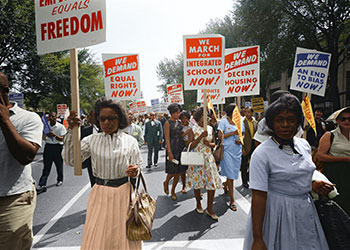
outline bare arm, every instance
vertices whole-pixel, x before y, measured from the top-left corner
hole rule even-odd
[[[263,224],[265,215],[266,205],[267,192],[252,189],[252,198],[251,213],[252,217],[253,237],[253,241],[252,250],[267,250],[266,246],[263,240]]]
[[[321,137],[319,144],[319,147],[317,153],[317,158],[319,161],[326,162],[350,162],[350,157],[340,157],[329,155],[328,153],[331,146],[330,140],[331,136],[332,135],[328,132]]]
[[[171,148],[170,137],[170,125],[168,121],[166,121],[164,125],[164,134],[166,145],[166,149],[168,153],[170,163],[173,159],[173,156]]]
[[[26,165],[33,161],[40,146],[23,138],[17,131],[11,122],[9,118],[9,109],[4,105],[0,103],[0,126],[4,136],[7,145],[10,152],[16,160],[22,164],[22,165]]]

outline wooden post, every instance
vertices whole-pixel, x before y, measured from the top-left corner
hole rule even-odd
[[[305,128],[308,124],[307,120],[308,119],[304,118],[303,131],[304,129],[303,138],[306,139],[307,137],[307,130],[305,130]],[[311,93],[303,93],[303,98],[306,96],[308,96],[310,100],[311,103]]]
[[[80,106],[79,91],[78,68],[78,62],[77,49],[71,49],[70,52],[70,66],[71,88],[71,93],[72,111],[78,112],[77,113],[77,114],[80,118]],[[80,129],[77,125],[73,129],[73,144],[74,166],[74,175],[79,176],[83,175],[82,174],[81,152],[80,137]]]
[[[208,104],[207,95],[207,89],[204,89],[203,94],[203,127],[206,132],[207,130],[207,108]]]
[[[241,110],[241,97],[239,96],[237,96],[237,105],[240,112]]]

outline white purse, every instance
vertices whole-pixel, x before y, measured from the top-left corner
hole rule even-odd
[[[200,152],[191,152],[189,151],[191,144],[191,142],[188,147],[187,151],[185,151],[181,152],[181,165],[190,165],[203,166],[204,164],[204,154]]]

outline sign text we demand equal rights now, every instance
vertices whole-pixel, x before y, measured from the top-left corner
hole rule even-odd
[[[313,94],[321,96],[324,96],[326,88],[330,58],[330,54],[314,51],[305,54],[303,50],[299,53],[298,47],[297,51],[291,84],[291,89]]]

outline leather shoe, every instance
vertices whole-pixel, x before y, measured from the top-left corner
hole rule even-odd
[[[215,213],[211,214],[207,211],[209,210],[206,210],[206,214],[212,219],[216,221],[218,221],[219,218]]]
[[[64,183],[62,181],[58,181],[56,184],[56,186],[60,186]]]
[[[200,209],[196,208],[196,212],[199,214],[203,214],[204,212],[202,208]]]
[[[46,186],[38,186],[36,189],[37,193],[39,194],[47,191],[47,190]]]
[[[146,168],[151,168],[151,166],[149,165],[147,165]]]

